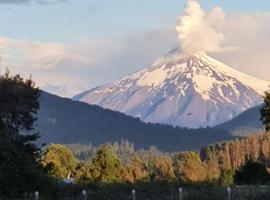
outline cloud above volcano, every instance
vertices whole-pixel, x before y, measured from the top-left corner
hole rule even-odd
[[[178,17],[176,29],[178,33],[178,37],[180,41],[182,50],[185,53],[189,54],[198,53],[213,52],[222,51],[227,48],[222,47],[222,43],[224,39],[224,35],[218,31],[220,25],[225,21],[226,17],[225,13],[221,7],[214,7],[211,11],[207,12],[202,9],[199,3],[195,0],[189,0],[185,7],[182,15]]]

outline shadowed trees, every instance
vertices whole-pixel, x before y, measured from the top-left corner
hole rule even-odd
[[[266,91],[264,95],[264,104],[260,111],[261,115],[261,120],[265,126],[266,131],[269,131],[270,129],[270,90],[268,91]]]
[[[262,184],[262,185],[270,181],[270,176],[265,165],[259,162],[258,162],[250,160],[247,163],[238,170],[235,172],[234,181],[237,184],[250,184],[248,185],[254,184],[252,185],[258,184]]]
[[[24,80],[20,75],[11,76],[8,71],[4,75],[0,75],[0,161],[0,195],[5,196],[9,198],[13,197],[17,197],[21,195],[26,191],[30,191],[38,187],[44,179],[41,166],[37,163],[40,158],[40,149],[36,147],[33,143],[39,136],[38,134],[22,135],[18,134],[22,131],[27,133],[32,130],[36,117],[37,110],[39,109],[39,90],[31,79]]]

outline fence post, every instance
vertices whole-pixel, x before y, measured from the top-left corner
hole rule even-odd
[[[231,187],[227,187],[227,200],[231,200],[231,191],[232,193]]]
[[[35,193],[35,200],[39,200],[39,192],[37,190]]]
[[[134,190],[132,190],[132,200],[136,200],[136,191]]]
[[[183,200],[183,189],[181,188],[179,188],[178,192],[179,200]]]
[[[83,200],[87,200],[87,194],[86,190],[83,190],[82,192]]]

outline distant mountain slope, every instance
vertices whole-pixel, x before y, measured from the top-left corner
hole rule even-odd
[[[204,54],[185,55],[176,49],[159,59],[147,68],[109,84],[106,84],[74,97],[75,99],[125,113],[132,116],[138,117],[147,122],[156,122],[176,126],[194,128],[212,126],[223,123],[233,118],[242,112],[252,107],[262,103],[261,94],[268,89],[269,82],[257,79],[233,69],[218,61]]]
[[[80,143],[87,144],[90,142],[95,145],[111,141],[115,141],[123,138],[135,143],[135,146],[140,148],[154,145],[163,150],[183,150],[198,149],[206,146],[210,143],[230,139],[233,137],[224,131],[213,129],[202,129],[192,130],[177,128],[168,125],[152,124],[148,124],[143,122],[137,118],[130,117],[120,113],[102,108],[97,106],[93,106],[82,102],[78,102],[63,98],[43,92],[41,96],[41,107],[39,113],[39,118],[36,126],[36,130],[39,130],[42,136],[39,142],[52,143],[65,143],[63,144]]]
[[[260,108],[263,106],[256,106],[242,113],[233,119],[227,122],[217,126],[215,128],[224,130],[235,136],[243,136],[248,135],[251,133],[252,133],[264,130],[264,128],[262,123],[260,120]]]

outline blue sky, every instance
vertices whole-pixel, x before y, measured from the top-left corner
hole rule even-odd
[[[86,38],[105,37],[112,37],[130,33],[144,31],[154,29],[158,27],[171,26],[175,24],[175,19],[181,12],[185,3],[183,0],[116,0],[112,1],[104,0],[67,0],[69,1],[46,6],[33,3],[25,4],[3,4],[0,8],[0,14],[1,34],[9,37],[20,38],[37,39],[43,41],[47,41],[72,42]],[[256,1],[254,0],[201,0],[200,2],[203,8],[208,9],[216,5],[222,6],[226,10],[257,11],[270,10],[270,0],[264,0]]]
[[[41,88],[53,93],[65,96],[71,96],[90,88],[122,77],[148,65],[156,58],[162,55],[171,49],[179,46],[179,42],[175,31],[176,19],[182,12],[186,1],[180,0],[116,0],[112,1],[104,0],[41,0],[45,2],[56,2],[46,5],[40,4],[38,0],[0,0],[0,47],[3,59],[2,66],[8,66],[13,72],[22,74],[26,76],[31,73]],[[263,79],[268,79],[267,74],[270,70],[266,71],[270,64],[262,62],[267,59],[270,52],[268,35],[270,30],[270,0],[264,0],[200,0],[201,7],[209,12],[214,6],[220,6],[228,16],[222,32],[225,36],[225,44],[240,47],[236,52],[214,53],[215,57],[235,68],[247,73]],[[257,53],[254,55],[252,48],[256,48]],[[258,71],[258,66],[262,67]]]

